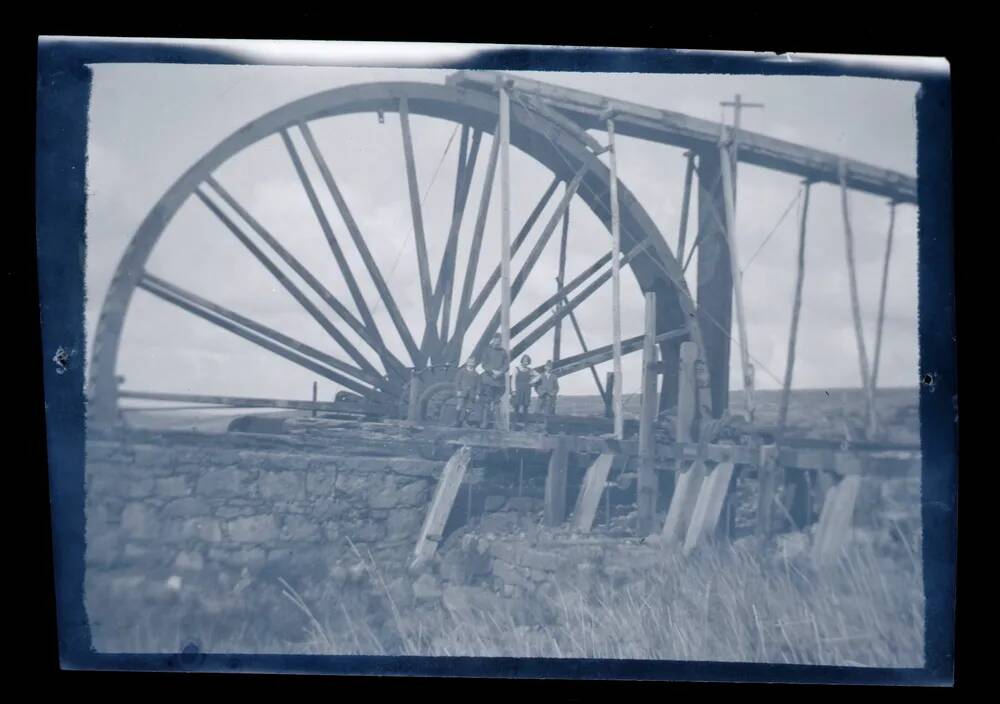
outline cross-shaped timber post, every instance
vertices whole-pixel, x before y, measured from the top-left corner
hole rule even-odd
[[[732,142],[730,150],[732,162],[732,166],[731,170],[733,177],[733,198],[735,204],[736,194],[736,179],[738,160],[738,135],[740,128],[740,121],[742,109],[747,108],[764,108],[764,103],[744,102],[742,99],[741,94],[737,93],[732,101],[721,101],[720,104],[724,110],[728,107],[732,107],[734,112],[734,118],[733,125],[730,135]]]

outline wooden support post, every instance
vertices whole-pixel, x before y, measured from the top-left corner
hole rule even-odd
[[[858,292],[854,253],[854,243],[849,211],[846,166],[846,162],[840,161],[841,200],[844,229],[851,304],[863,389],[865,394],[866,408],[865,425],[866,429],[870,426],[873,413],[874,400],[872,391],[868,360],[865,344]]]
[[[606,372],[605,387],[606,393],[603,398],[605,410],[605,418],[613,418],[612,392],[615,381],[614,382],[615,377],[614,372]]]
[[[869,438],[874,438],[878,433],[878,413],[877,408],[874,404],[877,391],[877,381],[882,343],[887,286],[891,256],[894,228],[896,203],[892,202],[890,206],[890,218],[883,267],[878,314],[876,329],[875,345],[871,376],[871,385],[873,400],[873,411],[869,426]]]
[[[312,402],[315,403],[318,401],[318,382],[314,380],[312,387]],[[317,412],[315,408],[311,411],[311,416],[315,418],[317,416]]]
[[[501,220],[501,333],[503,350],[510,355],[510,322],[511,288],[510,270],[511,260],[510,225],[510,157],[509,153],[510,131],[510,110],[508,86],[501,82],[498,92],[500,105],[499,126],[500,136]],[[504,391],[500,399],[497,411],[496,428],[503,430],[510,430],[510,373],[504,373]]]
[[[724,223],[725,213],[721,171],[720,153],[718,149],[700,151],[698,158],[698,233],[695,245],[691,249],[692,255],[696,246],[698,251],[697,274],[697,317],[703,340],[705,359],[711,379],[712,417],[721,417],[729,406],[729,370],[731,346],[730,332],[732,315],[733,287]]]
[[[683,549],[685,554],[689,554],[703,539],[715,533],[735,467],[734,463],[724,462],[716,465],[707,475],[701,485],[685,536]]]
[[[683,460],[678,460],[678,470],[675,480],[675,487],[661,535],[663,544],[680,542],[684,536],[690,516],[704,476],[704,462],[699,458],[686,468],[683,467]],[[691,342],[683,342],[680,347],[680,371],[678,385],[678,400],[675,436],[677,443],[690,443],[692,438],[692,428],[695,418],[697,403],[697,394],[695,368],[698,352],[697,344]]]
[[[557,292],[562,290],[564,285],[567,246],[568,242],[569,216],[570,211],[568,206],[563,217],[563,226],[560,244],[559,263],[558,273],[556,282],[557,286]],[[555,364],[561,358],[561,346],[562,318],[559,317],[554,328],[553,349],[553,354],[552,359]],[[557,306],[557,310],[561,310],[567,301],[564,295],[558,301]],[[573,316],[574,320],[575,325],[575,316]],[[567,189],[569,185],[567,182]]]
[[[419,404],[420,397],[422,392],[422,381],[418,371],[414,369],[411,373],[409,388],[407,415],[407,420],[411,422],[419,422],[421,419],[421,410]]]
[[[806,227],[811,184],[807,181],[803,183],[804,192],[799,229],[796,282],[788,346],[786,367],[779,409],[777,426],[781,434],[786,426],[795,358],[799,318],[801,309],[802,295],[804,280]]]
[[[546,526],[555,527],[560,525],[564,522],[566,515],[566,507],[567,479],[569,455],[568,440],[564,435],[560,435],[556,447],[552,452],[550,456],[545,487],[544,514],[544,521]]]
[[[837,557],[850,540],[855,506],[862,479],[859,474],[848,474],[827,490],[819,522],[815,534],[811,554],[812,560],[819,565],[827,564]],[[843,454],[838,456],[838,464],[846,465],[857,460]]]
[[[777,445],[764,445],[759,448],[758,463],[758,498],[756,532],[758,538],[764,540],[770,536],[773,521],[773,509],[777,488],[782,482],[783,470],[777,465]]]
[[[753,372],[750,361],[747,328],[742,293],[742,274],[739,263],[735,227],[734,183],[732,172],[732,163],[729,150],[725,145],[719,149],[723,182],[723,196],[725,208],[725,230],[729,252],[729,258],[737,318],[740,354],[747,421],[753,423],[755,409]]]
[[[653,522],[658,496],[658,475],[655,465],[655,433],[654,424],[658,414],[657,373],[655,366],[657,361],[656,332],[656,292],[646,292],[645,297],[645,334],[643,350],[642,388],[639,430],[639,473],[637,482],[638,532],[641,538],[653,532]]]
[[[442,534],[471,458],[471,452],[468,447],[463,446],[454,453],[444,467],[418,538],[410,568],[417,571],[432,558],[442,538]]]
[[[615,376],[612,394],[615,439],[624,440],[622,384],[621,347],[620,273],[620,221],[615,141],[614,120],[609,118],[607,122],[608,143],[610,166],[610,187],[612,242],[612,321],[614,372]]]
[[[573,516],[573,526],[575,530],[585,533],[590,532],[599,506],[601,497],[605,491],[605,487],[610,470],[614,462],[615,455],[608,453],[599,454],[586,471],[582,487],[579,493]]]

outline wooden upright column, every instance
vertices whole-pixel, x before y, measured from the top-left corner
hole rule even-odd
[[[510,135],[510,116],[509,95],[507,86],[501,83],[498,88],[500,107],[499,121],[500,143],[501,204],[501,333],[503,350],[509,355],[510,351],[510,322],[511,288],[510,270],[511,258],[510,221],[509,145]],[[504,373],[504,391],[500,399],[497,411],[496,423],[498,430],[510,430],[510,373]]]
[[[656,292],[646,292],[645,297],[645,332],[642,365],[642,390],[639,432],[639,471],[637,484],[638,498],[638,532],[641,538],[653,532],[653,522],[658,496],[658,478],[655,465],[655,430],[654,425],[658,412],[657,383],[657,372],[655,367],[657,359],[656,336]]]
[[[725,207],[720,155],[718,149],[707,149],[698,154],[698,235],[697,290],[698,320],[704,344],[705,358],[711,381],[712,412],[714,417],[720,417],[728,407],[729,383],[730,337],[732,313],[733,284],[725,231]]]
[[[607,122],[608,141],[610,164],[610,189],[612,237],[612,310],[613,354],[615,379],[613,388],[611,392],[614,418],[614,437],[619,440],[624,438],[622,386],[620,289],[620,222],[614,120],[609,118]]]

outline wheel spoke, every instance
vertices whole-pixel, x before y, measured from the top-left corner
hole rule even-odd
[[[440,341],[448,340],[451,311],[451,306],[458,238],[468,198],[482,136],[481,131],[475,131],[467,158],[462,158],[456,181],[456,190],[452,224],[440,269],[435,297],[435,312],[440,307],[441,326]],[[439,343],[435,362],[442,362],[443,352]],[[463,150],[459,153],[465,155],[465,141],[466,137],[463,132]]]
[[[409,119],[408,100],[402,97],[399,104],[399,110],[404,152],[406,171],[413,224],[421,290],[426,323],[433,329],[434,323],[433,311],[431,307],[433,295],[430,278],[429,263],[415,163]]]
[[[457,314],[455,337],[449,340],[444,357],[450,360],[456,357],[460,349],[462,335],[475,281],[489,207],[491,199],[492,187],[495,176],[499,151],[499,139],[495,137],[492,144],[486,172],[476,221]]]
[[[559,376],[564,376],[607,361],[613,358],[613,345],[607,345],[583,353],[562,359],[558,364],[553,363],[553,372]],[[640,335],[621,341],[621,355],[629,354],[642,349],[645,335]],[[659,335],[655,338],[657,343],[685,337],[689,331],[685,328],[667,332]]]
[[[521,333],[532,323],[553,308],[583,283],[587,279],[611,261],[612,253],[608,252],[589,266],[566,285],[562,287],[554,294],[540,304],[511,328],[511,334],[516,335]],[[648,243],[644,241],[635,247],[622,258],[621,266],[624,266],[647,247]],[[610,269],[603,275],[605,282],[610,275]]]
[[[377,345],[376,350],[385,348],[367,305],[362,295],[341,247],[324,212],[298,152],[287,130],[281,129],[281,137],[319,224],[336,260],[363,322],[369,338]]]
[[[287,265],[291,268],[356,332],[379,353],[387,367],[386,371],[401,379],[405,378],[403,364],[376,340],[372,339],[364,327],[336,297],[265,228],[220,184],[210,175],[205,181],[254,231],[262,239],[275,251]]]
[[[231,219],[199,188],[195,192],[199,198],[219,220],[223,223],[252,254],[282,285],[299,303],[338,343],[361,368],[378,376],[378,372],[361,352],[352,344],[296,285],[267,257]],[[353,319],[347,310],[338,311],[349,325]],[[360,330],[364,330],[360,323]]]
[[[411,358],[418,353],[418,348],[388,287],[332,174],[306,122],[300,122],[298,126],[343,219],[350,235],[361,256],[366,268],[399,335]],[[390,353],[383,347],[380,353],[391,357]],[[395,359],[395,363],[401,369],[403,364]]]
[[[454,358],[460,354],[464,335],[472,321],[476,318],[487,299],[499,281],[501,273],[499,264],[494,270],[473,303],[467,306],[460,307],[459,318],[454,335],[448,344],[448,352],[445,358]],[[511,246],[512,254],[516,253],[527,237],[529,233],[554,193],[560,181],[560,177],[555,177],[541,197],[518,234],[514,239]],[[468,272],[466,282],[469,283]]]
[[[242,317],[229,310],[205,300],[148,274],[144,274],[137,285],[144,290],[199,317],[262,347],[292,362],[358,393],[371,396],[373,389],[335,371],[316,360],[316,354],[335,363],[336,369],[354,374],[372,383],[367,374],[271,329]]]
[[[512,358],[527,349],[550,330],[561,320],[586,300],[611,278],[612,270],[608,269],[588,285],[574,298],[566,301],[563,305],[553,312],[552,316],[516,344],[511,352]],[[623,265],[628,263],[635,256],[645,249],[645,244],[641,243],[630,251],[621,261]],[[527,317],[516,325],[519,332],[527,327]]]
[[[570,319],[583,353],[588,353],[589,349],[584,338],[581,328],[573,311],[570,311],[569,315]],[[610,400],[606,393],[604,386],[601,382],[595,366],[590,364],[589,368],[600,395],[606,406],[609,405]]]
[[[568,185],[561,201],[549,220],[522,266],[511,286],[511,303],[516,298],[549,240],[556,227],[563,216],[578,188],[584,175],[590,169],[590,163],[583,165]],[[486,327],[475,349],[477,354],[486,346],[500,324],[501,312],[499,307],[490,322]]]

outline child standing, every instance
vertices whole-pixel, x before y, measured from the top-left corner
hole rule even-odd
[[[515,370],[513,388],[514,386],[513,405],[514,413],[522,422],[526,420],[531,398],[531,388],[539,376],[534,370],[530,368],[531,360],[527,354],[520,359],[519,367]]]

